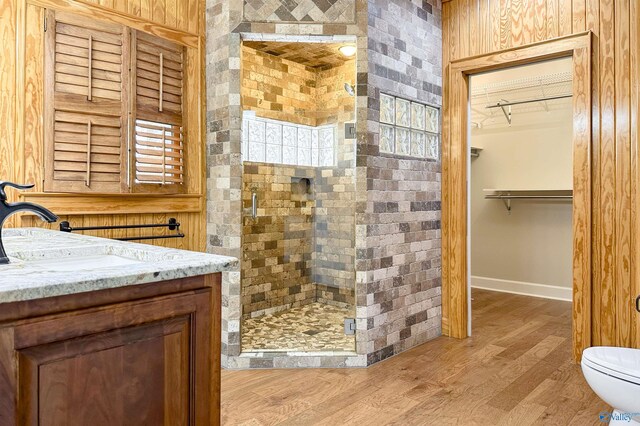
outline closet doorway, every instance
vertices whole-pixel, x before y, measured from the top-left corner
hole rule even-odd
[[[526,323],[551,316],[544,313],[553,313],[558,326],[570,327],[570,304],[572,300],[572,211],[573,179],[572,156],[573,111],[572,104],[572,60],[567,57],[477,74],[470,76],[469,199],[469,320],[469,333],[473,335],[474,325],[472,316],[482,322],[498,320],[520,322],[524,316]],[[542,299],[554,299],[570,303],[551,303]],[[510,309],[495,309],[496,304]],[[510,316],[512,312],[528,314]],[[539,321],[540,327],[547,322]],[[517,297],[513,295],[537,297]]]
[[[467,337],[471,333],[469,280],[471,275],[469,232],[470,221],[468,184],[471,170],[471,100],[470,79],[475,75],[563,58],[570,62],[571,77],[572,133],[571,142],[572,164],[571,253],[572,333],[574,359],[579,360],[583,349],[590,345],[591,322],[591,213],[591,35],[586,33],[452,62],[448,71],[448,83],[445,87],[446,104],[444,116],[442,161],[443,173],[442,227],[443,319],[443,334],[459,338]],[[495,109],[506,120],[509,115],[508,105],[498,105]],[[548,193],[542,195],[569,196],[565,191],[552,194]],[[521,208],[517,201],[511,199],[511,208]],[[511,111],[511,121],[515,119],[513,105]],[[498,197],[503,194],[494,192],[487,194]],[[488,199],[499,204],[503,199]],[[485,188],[490,189],[518,189],[514,188]],[[506,200],[503,208],[509,208]]]

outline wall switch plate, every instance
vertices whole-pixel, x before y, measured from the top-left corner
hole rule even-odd
[[[356,130],[355,123],[345,123],[345,139],[356,139]]]

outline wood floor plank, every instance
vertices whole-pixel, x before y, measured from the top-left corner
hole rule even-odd
[[[599,424],[598,413],[611,409],[594,394],[584,380],[579,366],[571,362],[571,303],[473,289],[473,337],[463,340],[441,337],[411,350],[365,369],[333,369],[224,371],[222,383],[222,424],[252,426],[275,425],[454,425],[582,425]]]

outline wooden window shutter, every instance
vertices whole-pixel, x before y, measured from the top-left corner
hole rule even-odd
[[[45,40],[45,151],[46,159],[45,190],[60,192],[127,192],[127,151],[128,91],[129,37],[128,32],[123,26],[99,22],[65,13],[48,10]]]
[[[182,114],[183,110],[183,82],[184,50],[182,46],[148,34],[136,31],[132,33],[132,66],[134,117],[134,124],[131,135],[132,145],[132,154],[131,165],[134,191],[148,190],[150,185],[154,185],[154,190],[169,192],[180,192],[184,190],[184,161],[184,135]]]

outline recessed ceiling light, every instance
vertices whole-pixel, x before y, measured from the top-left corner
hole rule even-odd
[[[357,50],[356,46],[352,45],[346,45],[339,47],[338,51],[346,57],[351,57],[355,55],[357,51]]]

